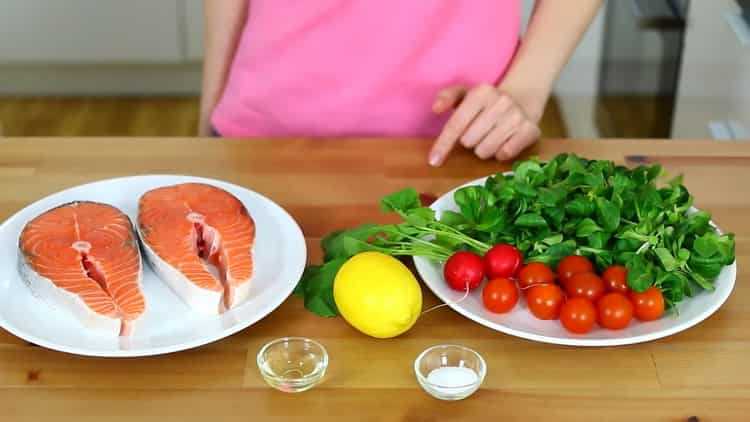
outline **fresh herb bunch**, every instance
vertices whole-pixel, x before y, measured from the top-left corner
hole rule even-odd
[[[511,243],[523,253],[527,261],[542,261],[554,267],[565,256],[579,254],[591,258],[600,270],[615,263],[625,265],[628,270],[628,284],[634,291],[644,291],[652,285],[660,288],[669,307],[692,295],[694,285],[710,291],[722,267],[734,262],[734,234],[717,234],[706,211],[690,212],[693,199],[678,176],[663,187],[657,187],[656,180],[661,173],[661,166],[641,166],[631,169],[604,160],[588,160],[572,154],[562,154],[547,163],[534,159],[515,163],[512,174],[499,174],[488,178],[484,184],[461,188],[453,195],[459,211],[444,211],[438,220],[432,210],[420,205],[417,191],[406,189],[387,196],[381,202],[382,210],[400,213],[405,221],[397,225],[367,225],[331,234],[323,240],[324,265],[308,267],[295,293],[305,296],[305,307],[320,315],[333,316],[338,314],[332,295],[334,275],[348,258],[359,252],[373,250],[392,255],[409,255],[444,261],[456,250],[468,249],[483,254],[492,244]]]
[[[457,249],[470,249],[482,254],[489,250],[490,246],[463,233],[457,228],[437,220],[433,209],[421,206],[418,192],[410,187],[384,197],[381,201],[381,209],[386,212],[397,212],[403,219],[403,223],[385,225],[367,224],[348,230],[334,232],[323,239],[324,264],[308,266],[294,293],[305,298],[305,308],[321,316],[337,316],[339,313],[333,298],[333,283],[337,272],[348,258],[361,252],[376,251],[393,256],[418,256],[444,262]]]
[[[663,187],[657,187],[656,180],[661,173],[661,166],[641,166],[631,169],[603,160],[589,160],[570,154],[562,154],[547,163],[531,160],[515,163],[512,174],[498,175],[488,178],[483,186],[470,186],[458,190],[453,197],[461,212],[444,212],[441,221],[480,241],[492,244],[505,242],[514,244],[529,261],[542,261],[554,267],[565,256],[576,254],[590,257],[601,271],[614,263],[624,265],[628,270],[628,285],[633,290],[641,292],[653,285],[661,289],[669,307],[692,295],[692,282],[705,290],[713,290],[713,283],[723,266],[731,264],[735,259],[733,234],[718,234],[710,223],[711,215],[705,211],[689,212],[694,200],[678,176]]]

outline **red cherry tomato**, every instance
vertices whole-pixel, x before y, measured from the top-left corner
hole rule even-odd
[[[562,325],[570,332],[578,334],[584,334],[592,331],[596,323],[597,316],[597,312],[596,308],[592,302],[583,298],[573,298],[567,300],[561,307],[559,317]]]
[[[570,255],[559,261],[557,268],[557,274],[560,284],[564,286],[573,275],[577,273],[595,272],[592,263],[585,257],[577,255]]]
[[[444,268],[444,276],[450,287],[456,290],[464,291],[468,288],[470,290],[477,288],[481,283],[484,277],[484,265],[481,257],[471,252],[465,251],[460,251],[453,254],[446,262]]]
[[[615,330],[625,328],[630,322],[633,316],[633,305],[629,299],[624,295],[620,293],[607,293],[597,302],[598,316],[599,323],[602,327]]]
[[[630,290],[627,284],[627,271],[624,266],[614,265],[607,268],[602,274],[602,278],[605,284],[607,291],[612,292],[617,292],[627,294]]]
[[[652,286],[648,288],[645,292],[630,292],[630,298],[634,306],[635,317],[642,321],[651,321],[659,319],[663,315],[665,306],[663,296],[660,289]]]
[[[513,309],[517,303],[519,298],[518,289],[515,282],[507,278],[496,278],[489,281],[484,287],[482,293],[482,297],[485,308],[492,312],[499,313],[505,313]]]
[[[555,284],[538,284],[531,286],[526,294],[527,305],[532,314],[538,319],[549,320],[557,319],[564,300],[564,296],[561,288]]]
[[[516,276],[522,264],[523,259],[520,251],[515,246],[508,244],[498,244],[490,249],[484,256],[485,269],[485,273],[488,278],[511,278]]]
[[[545,264],[540,262],[532,262],[523,267],[518,274],[518,284],[521,289],[526,289],[534,285],[541,284],[554,284],[555,275],[551,268]]]
[[[605,284],[595,273],[577,273],[568,279],[565,289],[568,298],[574,298],[578,297],[587,299],[595,303],[599,298],[603,296],[605,292]]]

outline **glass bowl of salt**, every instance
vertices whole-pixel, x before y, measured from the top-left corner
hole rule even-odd
[[[420,385],[425,391],[434,397],[443,400],[461,400],[473,394],[481,385],[486,375],[486,363],[480,354],[469,348],[458,345],[437,345],[424,350],[416,359],[414,365],[415,374]]]

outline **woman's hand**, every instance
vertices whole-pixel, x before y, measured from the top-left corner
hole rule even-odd
[[[510,95],[491,85],[480,85],[469,90],[460,86],[451,87],[441,90],[433,105],[433,112],[440,114],[455,109],[433,146],[429,156],[429,163],[433,166],[441,166],[457,142],[465,147],[472,149],[480,159],[494,158],[500,161],[513,159],[540,137],[540,131],[536,123],[540,116],[530,116]]]
[[[485,159],[493,156],[499,160],[510,160],[539,138],[540,132],[537,125],[557,77],[602,4],[602,0],[578,0],[574,9],[568,3],[554,0],[535,0],[534,9],[522,42],[500,84],[500,88],[489,85],[482,85],[469,90],[462,87],[451,87],[440,91],[432,109],[437,113],[443,113],[456,108],[431,150],[429,161],[431,165],[441,165],[457,142],[472,149],[479,157]]]

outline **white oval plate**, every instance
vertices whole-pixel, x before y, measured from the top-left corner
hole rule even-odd
[[[513,311],[505,314],[491,313],[484,308],[481,297],[481,292],[483,285],[476,289],[463,301],[457,304],[452,303],[464,295],[450,288],[444,280],[442,264],[424,258],[414,257],[415,266],[426,285],[443,301],[460,314],[487,327],[514,336],[541,342],[565,345],[604,347],[645,342],[668,336],[687,329],[701,322],[715,312],[726,300],[734,287],[736,276],[736,262],[729,266],[724,267],[715,283],[716,287],[714,292],[702,291],[678,304],[679,314],[670,312],[657,321],[647,322],[634,321],[624,330],[609,330],[598,327],[588,334],[578,335],[570,333],[564,329],[558,320],[550,321],[537,319],[529,311],[522,297]],[[431,205],[438,216],[445,210],[459,211],[454,199],[454,192],[464,186],[483,184],[486,178],[481,178],[465,184],[442,196]]]
[[[306,246],[302,232],[296,222],[279,206],[267,198],[245,188],[216,180],[187,176],[161,175],[147,175],[105,180],[72,188],[49,196],[25,208],[0,225],[0,327],[29,342],[51,349],[81,355],[108,357],[129,357],[155,355],[179,351],[203,345],[224,338],[253,324],[273,311],[290,295],[301,276],[306,262]],[[254,254],[254,273],[250,297],[243,303],[220,316],[203,316],[193,311],[156,276],[145,262],[142,285],[147,304],[146,312],[138,322],[130,338],[113,338],[85,330],[73,317],[33,296],[17,272],[17,247],[19,235],[23,227],[30,219],[56,206],[78,200],[88,200],[111,204],[126,213],[135,225],[137,218],[138,200],[142,194],[153,188],[185,182],[197,182],[210,184],[226,190],[241,200],[255,221],[256,235]]]

